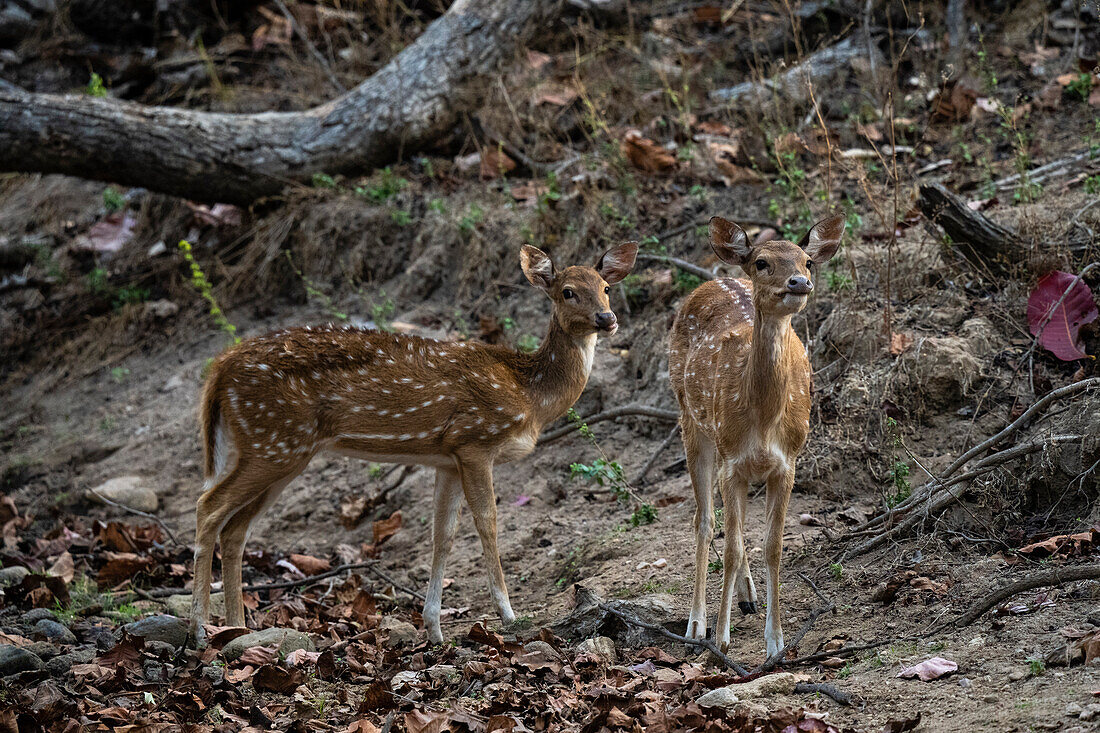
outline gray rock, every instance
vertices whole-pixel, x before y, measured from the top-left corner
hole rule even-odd
[[[29,570],[21,566],[13,566],[0,569],[0,587],[7,587],[17,584],[22,581],[25,576],[29,574]]]
[[[736,707],[740,702],[740,698],[728,687],[721,687],[709,691],[698,698],[695,702],[702,707],[718,707],[728,709]]]
[[[38,621],[33,627],[33,631],[51,642],[59,644],[74,645],[77,643],[77,638],[70,630],[60,623],[51,619],[45,618]]]
[[[43,669],[45,665],[41,658],[29,650],[11,645],[2,645],[0,649],[0,677],[5,677],[22,672]]]
[[[34,653],[44,660],[49,660],[61,653],[59,649],[54,645],[45,641],[39,641],[31,644],[25,647],[30,651]]]
[[[232,661],[240,657],[246,649],[257,646],[274,646],[278,648],[279,657],[284,657],[293,651],[300,649],[308,651],[315,651],[315,646],[309,635],[295,630],[274,627],[247,634],[233,639],[224,646],[220,654],[228,660]]]
[[[20,618],[23,623],[30,626],[35,624],[41,620],[46,619],[56,621],[56,616],[51,610],[44,608],[34,608],[22,614]]]
[[[1065,715],[1069,717],[1073,717],[1075,718],[1079,716],[1083,710],[1082,706],[1076,702],[1071,702],[1067,704],[1065,711]]]
[[[415,644],[419,636],[417,628],[409,623],[393,617],[385,616],[379,623],[378,629],[387,633],[387,637],[383,644],[391,648],[402,646]]]
[[[93,502],[102,503],[102,499],[106,499],[130,508],[145,512],[155,512],[159,505],[158,497],[154,491],[147,486],[144,478],[136,476],[124,476],[109,480],[86,492],[86,498]]]
[[[164,683],[167,679],[167,671],[164,664],[158,660],[146,659],[143,663],[143,675],[146,681],[153,683]]]
[[[202,672],[202,676],[209,680],[215,686],[219,684],[224,680],[225,672],[225,666],[215,666],[211,665],[203,668]]]
[[[1028,671],[1021,669],[1013,669],[1008,675],[1008,679],[1013,682],[1020,681],[1028,677],[1029,673]]]
[[[56,656],[48,661],[46,666],[51,675],[58,677],[65,675],[75,664],[86,664],[92,662],[96,655],[94,647],[89,646],[74,649],[69,652]]]
[[[796,683],[796,677],[791,673],[781,672],[763,676],[745,683],[736,685],[735,689],[738,696],[743,700],[778,695],[792,694]]]
[[[188,594],[178,594],[167,597],[164,602],[168,614],[186,619],[190,618],[192,595]],[[224,592],[210,594],[210,615],[225,617],[225,597]]]
[[[587,654],[597,656],[602,658],[612,665],[617,661],[617,655],[614,642],[609,638],[605,636],[599,636],[582,641],[578,646],[577,654]]]
[[[1100,704],[1096,703],[1092,703],[1085,705],[1082,711],[1079,715],[1079,719],[1083,721],[1091,721],[1100,718]]]
[[[543,654],[549,659],[561,659],[561,655],[549,643],[539,640],[534,640],[524,645],[524,653],[533,653],[538,652]]]
[[[146,639],[144,647],[145,651],[161,659],[170,659],[176,657],[176,647],[168,643],[160,641]]]
[[[154,615],[126,625],[122,628],[132,636],[142,637],[147,641],[158,641],[170,644],[175,648],[181,647],[186,643],[188,636],[188,623],[182,619],[167,615]]]

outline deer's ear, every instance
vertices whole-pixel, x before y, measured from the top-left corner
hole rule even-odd
[[[815,263],[824,263],[834,256],[840,245],[845,226],[845,219],[843,215],[837,215],[817,222],[798,243]]]
[[[724,262],[735,265],[742,265],[746,263],[750,255],[751,251],[747,235],[741,227],[733,222],[716,216],[711,218],[709,224],[712,248],[716,255]]]
[[[541,289],[546,290],[551,286],[555,277],[555,272],[553,264],[549,256],[537,248],[529,245],[524,245],[520,252],[521,267],[525,275],[531,284]]]
[[[601,256],[595,267],[600,276],[609,284],[615,284],[621,281],[630,273],[633,268],[639,246],[637,242],[626,242],[608,250]]]

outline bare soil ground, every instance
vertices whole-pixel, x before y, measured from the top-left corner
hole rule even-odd
[[[1066,642],[1062,630],[1099,622],[1095,581],[1029,592],[1018,599],[1038,609],[954,628],[949,622],[997,588],[1037,568],[1084,561],[1063,556],[1038,563],[1011,553],[1028,542],[1097,525],[1099,401],[1094,394],[1057,407],[1028,428],[1028,437],[1073,433],[1087,438],[1013,462],[974,481],[964,500],[928,520],[919,533],[854,560],[837,564],[849,529],[898,499],[900,464],[915,487],[1051,389],[1096,373],[1095,361],[1064,363],[1031,346],[1024,310],[1034,278],[1052,266],[1073,272],[1096,257],[1095,164],[1056,178],[1017,202],[998,177],[1100,144],[1097,108],[1062,91],[1037,101],[1068,63],[1069,48],[1025,22],[1026,7],[1004,11],[975,61],[975,95],[1008,108],[1008,118],[977,104],[965,119],[933,123],[939,48],[922,35],[894,63],[904,88],[899,109],[865,103],[858,63],[825,101],[831,147],[881,146],[893,128],[914,151],[893,180],[890,155],[843,159],[800,142],[787,154],[775,146],[788,134],[813,142],[817,129],[778,104],[763,121],[705,104],[687,114],[678,104],[660,65],[640,58],[631,43],[703,33],[713,61],[715,43],[743,38],[746,28],[720,30],[673,13],[638,38],[584,26],[580,43],[603,49],[571,81],[605,119],[593,124],[580,101],[550,115],[543,104],[525,107],[522,137],[535,160],[559,160],[574,141],[561,130],[582,126],[586,161],[568,174],[481,181],[455,161],[473,148],[466,142],[359,180],[326,182],[243,213],[243,223],[227,222],[156,194],[129,191],[135,234],[114,257],[80,251],[79,241],[104,214],[103,186],[49,177],[7,176],[0,185],[0,238],[43,242],[29,287],[0,287],[4,354],[0,435],[4,492],[35,521],[24,531],[26,543],[87,519],[127,516],[89,503],[82,492],[116,476],[139,475],[161,501],[156,515],[186,543],[194,529],[194,507],[203,480],[195,410],[205,363],[228,343],[189,284],[173,242],[189,238],[240,336],[345,317],[356,323],[393,321],[442,338],[501,337],[515,344],[543,332],[548,305],[521,281],[516,252],[525,239],[543,245],[560,264],[593,258],[611,241],[648,237],[717,214],[797,232],[833,205],[847,209],[851,229],[842,257],[821,278],[820,293],[796,323],[814,361],[815,411],[786,523],[782,595],[786,633],[791,636],[820,602],[799,577],[806,574],[835,605],[797,646],[801,656],[837,640],[887,642],[829,666],[802,664],[792,669],[808,681],[829,681],[859,698],[855,707],[803,695],[772,697],[765,704],[827,711],[830,724],[868,732],[921,712],[921,730],[1010,731],[1090,729],[1098,723],[1064,715],[1068,704],[1091,705],[1100,689],[1098,665],[1048,666],[1039,660]],[[660,509],[657,523],[631,528],[631,508],[568,469],[599,454],[575,433],[496,471],[502,559],[515,610],[536,629],[568,615],[575,582],[617,599],[659,595],[671,610],[663,621],[682,632],[690,599],[694,504],[678,438],[660,457],[637,493]],[[630,402],[672,409],[664,338],[678,304],[695,283],[662,262],[646,261],[612,300],[623,328],[599,345],[592,378],[576,409],[583,417]],[[351,530],[341,524],[341,499],[378,492],[386,482],[361,461],[320,456],[255,525],[248,549],[331,557],[340,544],[357,549],[373,540],[370,520]],[[958,259],[935,226],[913,214],[917,182],[940,179],[1026,238],[1033,256],[997,278]],[[430,561],[431,470],[417,468],[366,519],[402,512],[403,526],[378,552],[381,567],[402,586],[423,591]],[[496,628],[472,523],[463,520],[449,563],[445,631],[461,640],[477,621]],[[601,447],[633,477],[667,436],[670,424],[634,417],[592,425]],[[651,176],[617,154],[600,155],[631,124],[683,154],[677,170]],[[693,136],[703,119],[722,123],[749,153],[736,166],[755,174],[725,183]],[[732,657],[751,666],[763,660],[763,615],[734,618]],[[692,228],[644,247],[706,266],[714,264],[704,236]],[[762,489],[752,493],[746,543],[759,588],[762,580]],[[897,679],[898,670],[933,656],[957,661],[958,673],[932,682]],[[526,95],[546,81],[530,59],[517,61],[503,92]],[[873,600],[877,586],[909,570],[922,582],[904,585],[892,601]],[[202,94],[192,104],[247,109],[259,102],[246,85],[233,105]],[[497,104],[484,117],[509,130],[507,104]],[[628,64],[636,89],[616,87],[618,64]],[[359,58],[338,72],[367,73],[379,60]],[[572,56],[556,42],[543,49],[565,68]],[[530,200],[515,190],[536,185],[556,196]],[[727,70],[700,77],[699,89],[717,87]],[[709,611],[716,614],[719,576],[710,575]],[[284,106],[307,106],[312,97],[285,92]],[[638,99],[661,99],[656,115],[638,110]],[[1096,331],[1085,328],[1085,350],[1100,351]],[[751,160],[752,141],[762,129],[761,159]],[[666,643],[673,655],[694,658],[698,652]],[[118,294],[130,286],[145,291],[129,303]],[[246,562],[245,580],[268,578]],[[948,158],[930,177],[917,171]]]

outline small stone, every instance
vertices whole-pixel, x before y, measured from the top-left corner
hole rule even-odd
[[[32,626],[41,620],[47,619],[56,621],[56,616],[53,611],[46,608],[34,608],[22,614],[20,620],[28,626]]]
[[[721,687],[712,690],[704,694],[695,700],[700,707],[717,707],[729,709],[737,706],[740,702],[740,698],[728,687]]]
[[[438,664],[424,671],[433,682],[444,683],[454,683],[460,680],[462,675],[454,665]]]
[[[144,645],[144,651],[151,654],[156,657],[162,659],[170,659],[176,657],[176,647],[168,643],[152,639],[146,639]]]
[[[1065,715],[1069,717],[1079,717],[1084,708],[1078,702],[1069,702],[1065,709]]]
[[[67,653],[58,655],[49,660],[46,666],[51,675],[58,677],[66,675],[73,666],[79,664],[86,664],[92,662],[96,655],[95,647],[88,646],[74,649]]]
[[[158,257],[167,253],[167,246],[163,240],[159,240],[150,247],[147,253],[147,257],[152,258]]]
[[[202,676],[209,680],[215,686],[219,684],[224,680],[225,672],[225,666],[215,666],[211,665],[203,668],[202,672]]]
[[[147,641],[158,641],[170,644],[175,648],[180,648],[186,644],[188,636],[188,624],[181,619],[170,615],[159,614],[127,624],[122,628],[128,633],[133,636],[141,637]]]
[[[167,671],[164,664],[157,660],[149,659],[145,659],[143,663],[143,675],[146,681],[152,683],[162,683],[167,681]]]
[[[107,499],[131,509],[147,512],[155,512],[160,504],[155,492],[147,486],[144,478],[136,476],[124,476],[109,480],[86,492],[86,498],[93,502],[102,503],[102,499]]]
[[[524,645],[524,653],[541,653],[549,659],[553,659],[557,660],[561,659],[561,655],[555,650],[553,646],[546,642],[539,640],[534,640]]]
[[[1008,675],[1009,681],[1015,682],[1020,681],[1024,679],[1028,676],[1028,672],[1026,670],[1018,669],[1013,669]]]
[[[159,390],[163,393],[170,392],[183,386],[184,382],[183,378],[178,374],[171,376]]]
[[[5,677],[22,672],[43,669],[45,665],[41,658],[29,650],[12,645],[2,645],[0,649],[0,677]]]
[[[776,695],[792,694],[796,683],[795,674],[784,672],[779,673],[771,674],[735,686],[736,693],[743,700]]]
[[[165,600],[166,612],[170,615],[185,619],[190,618],[192,595],[188,594],[178,594],[169,596]],[[225,617],[225,592],[219,592],[210,594],[210,615]]]
[[[24,647],[34,653],[42,659],[47,661],[57,656],[61,653],[57,646],[46,641],[38,641]]]
[[[157,319],[166,319],[176,315],[179,311],[179,306],[172,301],[164,299],[153,301],[149,301],[144,304],[144,310],[145,314]]]
[[[1083,721],[1091,721],[1100,717],[1100,704],[1096,703],[1092,703],[1085,705],[1082,711],[1079,715],[1079,719]]]
[[[401,646],[416,644],[419,634],[415,626],[409,623],[396,618],[387,616],[382,619],[379,624],[379,630],[386,632],[388,635],[384,643],[388,647],[393,648]]]
[[[27,568],[20,566],[13,566],[0,569],[0,587],[6,587],[20,583],[26,575],[30,572]]]
[[[34,633],[40,635],[51,642],[68,645],[76,645],[77,639],[73,633],[63,625],[56,621],[44,618],[38,621],[33,628]]]
[[[578,646],[576,650],[578,654],[585,654],[599,657],[607,661],[608,663],[613,664],[617,661],[617,653],[613,640],[605,636],[599,636],[582,641]]]
[[[958,680],[958,685],[964,689],[968,689],[972,687],[972,683],[969,678],[963,677]]]
[[[272,627],[238,637],[227,643],[223,648],[221,653],[223,657],[230,661],[237,660],[246,649],[257,646],[276,646],[281,659],[295,650],[302,649],[310,652],[315,651],[314,643],[308,634],[291,629]]]
[[[675,684],[681,683],[683,679],[680,673],[674,669],[666,667],[659,667],[654,671],[653,676],[658,682],[674,683]]]

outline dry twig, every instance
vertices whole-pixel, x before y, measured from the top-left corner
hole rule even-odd
[[[337,575],[346,571],[367,568],[378,561],[371,560],[363,562],[343,564],[324,572],[298,579],[293,580],[243,586],[242,591],[251,592],[276,590],[296,587],[308,584]],[[160,598],[178,594],[184,594],[192,592],[184,588],[159,588],[148,592],[149,597]]]
[[[973,606],[954,621],[956,627],[965,627],[978,619],[988,610],[1017,594],[1035,588],[1058,585],[1076,581],[1100,579],[1100,565],[1088,565],[1056,569],[1031,575],[1002,588]]]
[[[649,417],[664,421],[673,422],[678,420],[680,416],[676,412],[648,406],[634,404],[611,409],[592,416],[581,418],[581,422],[590,425],[603,421],[632,415]],[[576,426],[570,423],[544,433],[539,441],[540,446],[566,436],[577,431]]]
[[[115,507],[138,516],[152,520],[163,530],[171,543],[177,546],[181,546],[175,536],[165,522],[155,515],[128,506],[112,500],[105,497],[93,489],[89,489],[88,492],[107,505]]]

